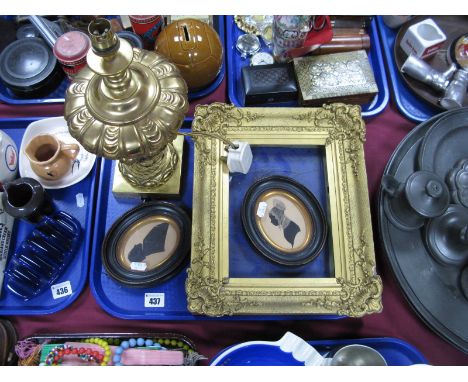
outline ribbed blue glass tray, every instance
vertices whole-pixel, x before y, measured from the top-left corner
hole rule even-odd
[[[58,87],[49,94],[43,98],[23,99],[12,93],[4,84],[0,82],[0,101],[6,103],[14,105],[27,105],[44,104],[63,103],[64,101],[65,93],[69,85],[69,81],[66,77]],[[225,73],[225,63],[224,60],[220,72],[213,83],[206,87],[198,91],[189,93],[189,99],[190,101],[207,96],[217,89],[224,79]],[[224,16],[213,16],[213,26],[218,33],[223,47],[225,46],[225,23]],[[105,16],[109,18],[114,18],[117,16]],[[10,17],[8,16],[0,16],[1,17]]]
[[[101,256],[101,246],[107,232],[116,219],[130,209],[141,203],[139,198],[116,198],[112,193],[112,183],[115,165],[112,161],[104,160],[101,169],[93,244],[90,277],[90,286],[94,296],[101,307],[113,316],[126,319],[171,320],[191,320],[210,319],[206,316],[192,315],[187,308],[187,299],[185,291],[186,268],[168,280],[157,286],[150,288],[130,288],[120,284],[109,277],[102,265]],[[267,148],[254,160],[254,166],[258,166],[261,162],[268,173],[264,172],[264,176],[276,174],[295,176],[314,192],[325,209],[326,197],[323,190],[319,190],[319,185],[313,183],[313,179],[305,181],[306,177],[304,173],[315,173],[321,165],[322,158],[317,153],[307,161],[303,156],[312,154],[299,151],[295,159],[292,154],[276,155],[269,155]],[[193,188],[193,165],[194,147],[191,138],[186,138],[184,155],[182,196],[180,200],[168,200],[190,209],[192,208]],[[267,274],[276,273],[278,275],[285,269],[275,264],[269,263],[259,255],[253,256],[254,262],[232,265],[232,269],[248,278],[252,267],[263,270]],[[333,271],[329,263],[328,249],[324,249],[318,258],[301,270],[306,277],[328,277]],[[227,320],[236,320],[335,319],[343,317],[331,315],[291,315],[287,316],[237,316],[220,318]],[[145,293],[164,293],[165,306],[156,308],[144,308]],[[230,235],[231,242],[240,239],[235,244],[236,248],[252,253],[256,250],[244,239],[240,240],[242,227],[237,224],[232,226],[237,231]],[[296,169],[288,160],[294,160],[300,168]],[[234,175],[230,184],[241,184],[234,179],[239,175]],[[256,168],[251,169],[250,177],[255,178]]]
[[[87,281],[89,257],[91,246],[93,227],[95,200],[95,193],[97,189],[97,175],[99,171],[99,162],[97,159],[93,169],[87,177],[77,184],[66,188],[45,191],[51,196],[56,209],[65,211],[74,217],[80,222],[82,229],[82,237],[81,244],[76,254],[64,273],[53,284],[69,281],[72,289],[72,294],[61,298],[54,299],[50,288],[26,302],[12,293],[4,285],[0,301],[0,315],[40,315],[54,313],[67,307],[76,299],[83,289]],[[42,118],[22,119],[0,119],[0,129],[9,135],[16,143],[18,150],[20,150],[21,140],[27,126],[32,122]],[[34,228],[32,224],[18,220],[15,220],[12,238],[10,245],[10,254],[14,251]],[[84,198],[84,207],[77,207],[77,194],[82,194]]]
[[[388,103],[389,99],[389,92],[383,57],[375,19],[374,17],[368,31],[370,36],[371,46],[368,56],[375,78],[379,92],[371,103],[362,106],[362,116],[365,118],[373,117],[382,112]],[[226,16],[226,45],[228,65],[228,91],[229,99],[234,105],[244,107],[243,90],[241,79],[241,68],[250,64],[250,59],[242,59],[235,46],[237,39],[240,35],[246,33],[239,29],[234,21],[234,16]],[[286,102],[266,104],[257,106],[292,107],[299,106],[297,101]],[[261,51],[269,51],[263,41]]]
[[[394,100],[400,112],[406,117],[417,122],[422,122],[441,112],[417,96],[405,83],[401,77],[394,58],[394,45],[398,29],[392,29],[385,25],[381,16],[377,16],[377,24],[382,44],[382,50],[384,54],[390,80]]]

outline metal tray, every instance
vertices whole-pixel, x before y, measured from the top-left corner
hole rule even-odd
[[[465,326],[468,321],[468,302],[464,297],[458,283],[459,273],[458,269],[441,265],[434,260],[426,250],[423,239],[422,229],[415,231],[403,231],[396,228],[386,217],[383,206],[386,196],[380,188],[378,196],[378,215],[379,235],[386,257],[405,296],[410,304],[423,321],[437,334],[462,351],[468,354],[468,333]],[[452,111],[440,114],[417,126],[398,146],[392,155],[384,171],[384,175],[389,174],[394,176],[398,181],[404,181],[411,174],[418,169],[418,152],[425,135],[437,121]]]
[[[38,344],[49,343],[59,343],[70,342],[82,339],[98,337],[99,338],[112,339],[117,338],[121,339],[128,338],[136,338],[141,337],[148,338],[167,339],[180,341],[189,346],[192,350],[197,351],[196,347],[192,340],[182,334],[167,332],[153,332],[131,333],[110,333],[107,332],[103,333],[71,333],[49,334],[45,334],[35,335],[22,339],[22,341],[31,341]]]

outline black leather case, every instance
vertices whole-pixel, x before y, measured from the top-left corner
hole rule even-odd
[[[242,67],[242,81],[245,94],[245,106],[296,100],[298,95],[298,89],[294,73],[293,64],[277,64],[253,66]]]

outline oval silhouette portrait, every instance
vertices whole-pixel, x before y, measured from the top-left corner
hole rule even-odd
[[[102,258],[103,264],[109,276],[120,283],[128,286],[143,287],[150,287],[165,281],[179,271],[187,259],[191,240],[191,222],[186,213],[180,208],[170,203],[158,201],[144,203],[130,210],[116,221],[107,234],[103,243],[102,252]]]
[[[265,239],[273,246],[287,253],[296,253],[305,248],[312,238],[313,226],[312,220],[307,210],[302,202],[290,193],[280,189],[273,189],[259,196],[254,207],[254,211],[259,229]]]
[[[180,240],[180,229],[175,220],[169,217],[160,215],[156,215],[145,218],[131,226],[127,230],[120,238],[117,244],[117,258],[121,266],[131,270],[146,268],[145,270],[150,271],[161,265],[170,258],[173,254]]]
[[[284,265],[302,265],[311,261],[320,253],[326,241],[328,227],[324,212],[314,195],[306,188],[289,177],[273,176],[258,181],[251,186],[244,199],[242,210],[242,221],[247,235],[254,246],[265,256],[271,260]]]

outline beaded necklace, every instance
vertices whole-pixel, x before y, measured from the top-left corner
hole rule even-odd
[[[58,345],[49,351],[46,357],[44,364],[45,366],[60,365],[63,361],[64,356],[69,355],[75,355],[85,361],[90,362],[95,362],[99,364],[102,362],[103,357],[98,351],[94,351],[90,349],[80,348],[76,348],[70,345]]]
[[[105,367],[108,363],[110,359],[111,355],[111,350],[108,341],[98,338],[89,338],[84,340],[85,344],[86,343],[96,344],[100,346],[104,349],[104,353],[100,365]]]
[[[127,341],[122,341],[119,347],[115,349],[113,360],[115,366],[122,366],[121,359],[122,355],[124,351],[130,348],[134,348],[136,346],[141,347],[145,347],[150,348],[156,350],[163,350],[164,348],[157,342],[155,342],[151,339],[137,338],[139,339],[131,338]]]

